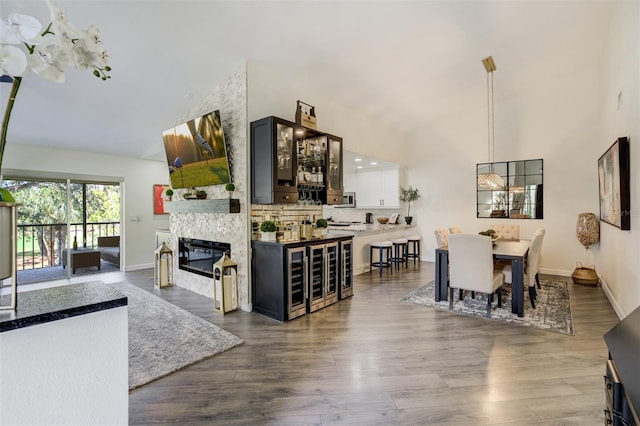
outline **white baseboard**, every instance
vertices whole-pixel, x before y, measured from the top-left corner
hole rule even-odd
[[[560,269],[544,268],[540,268],[540,273],[544,274],[562,276],[569,277],[572,275],[573,271],[566,270]]]
[[[601,285],[604,292],[609,301],[617,315],[620,320],[625,317],[624,311],[622,309],[615,299],[607,283],[599,275]]]
[[[124,270],[125,272],[138,271],[136,270],[150,269],[154,268],[154,263],[150,263],[146,264],[142,264],[126,266]]]

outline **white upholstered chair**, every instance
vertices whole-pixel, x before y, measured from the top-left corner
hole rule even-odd
[[[449,309],[451,310],[453,306],[454,289],[460,289],[460,299],[462,299],[462,290],[484,293],[488,295],[487,310],[487,317],[491,318],[491,312],[493,300],[493,294],[497,292],[498,296],[498,307],[501,307],[501,290],[504,283],[504,274],[499,270],[494,270],[492,243],[490,237],[476,234],[457,234],[448,236],[448,244],[450,276],[449,287]]]
[[[507,240],[519,240],[519,225],[515,224],[494,224],[490,227],[498,234],[500,239]]]
[[[453,226],[449,228],[450,235],[451,234],[461,234],[463,233],[460,227],[456,226]]]
[[[436,237],[437,248],[448,245],[448,233],[447,229],[443,228],[438,228],[434,231],[435,239]]]
[[[528,290],[530,301],[533,309],[535,309],[536,291],[536,283],[540,289],[539,275],[540,261],[539,263],[542,243],[545,233],[545,229],[539,228],[533,235],[531,241],[529,250],[526,261],[525,268],[524,285]],[[512,272],[510,263],[502,266],[502,271],[505,277],[505,282],[512,283]]]

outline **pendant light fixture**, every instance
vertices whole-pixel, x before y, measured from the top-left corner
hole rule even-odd
[[[504,189],[505,184],[503,178],[499,175],[495,173],[493,169],[494,165],[494,151],[495,147],[494,134],[494,113],[493,90],[493,73],[496,69],[496,67],[492,57],[490,56],[482,60],[482,62],[487,72],[487,97],[488,119],[488,156],[490,167],[489,173],[483,173],[478,175],[478,183],[480,187],[487,189]]]

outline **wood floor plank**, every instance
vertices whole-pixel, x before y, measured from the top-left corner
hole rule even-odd
[[[130,392],[130,423],[134,425],[156,424],[301,425],[475,424],[479,425],[574,424],[603,424],[604,390],[602,379],[607,352],[602,335],[619,321],[600,287],[575,286],[565,277],[550,276],[546,278],[568,281],[576,335],[571,336],[465,316],[398,301],[402,296],[434,279],[434,264],[424,262],[391,275],[365,274],[354,277],[354,297],[284,324],[257,314],[238,311],[223,315],[214,313],[212,300],[177,287],[159,290],[153,288],[153,270],[123,273],[123,278],[219,326],[243,339],[243,345],[198,363]]]

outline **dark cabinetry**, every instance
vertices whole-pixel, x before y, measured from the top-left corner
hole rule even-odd
[[[340,237],[340,239],[331,239],[320,243],[316,241],[286,244],[258,241],[252,241],[252,290],[253,310],[280,321],[287,321],[322,308],[338,301],[353,294],[352,286],[351,237]],[[344,253],[348,253],[348,259],[344,257]]]
[[[638,416],[638,409],[640,409],[640,309],[639,307],[614,327],[604,336],[609,352],[609,360],[607,361],[604,378],[605,392],[605,424],[618,426],[635,425],[640,424]]]
[[[251,151],[251,203],[262,204],[284,204],[289,203],[320,204],[342,204],[343,176],[342,139],[313,129],[306,128],[291,122],[275,117],[267,117],[250,123]]]
[[[340,241],[340,255],[341,269],[339,293],[339,298],[342,299],[349,297],[353,295],[353,240],[348,240]]]

